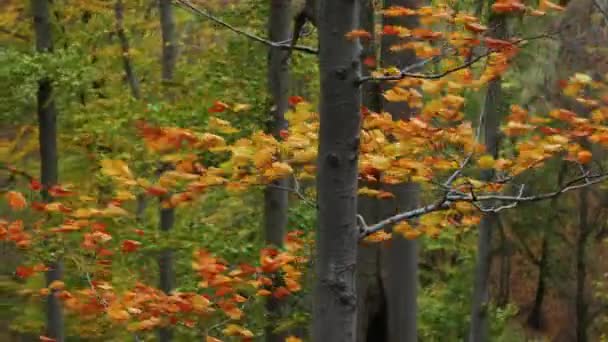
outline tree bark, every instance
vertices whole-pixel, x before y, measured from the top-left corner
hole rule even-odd
[[[135,73],[129,53],[130,53],[130,46],[124,27],[124,5],[122,0],[117,0],[115,4],[116,32],[117,36],[118,36],[122,52],[123,66],[125,72],[125,76],[128,83],[133,97],[138,101],[141,97],[141,93],[138,80]]]
[[[37,102],[37,110],[39,130],[40,162],[40,175],[43,186],[43,200],[47,202],[52,200],[48,192],[49,188],[57,184],[58,178],[57,126],[56,125],[57,113],[53,96],[53,90],[52,79],[44,78],[38,81]],[[53,49],[52,32],[50,20],[50,4],[48,0],[32,0],[31,4],[36,44],[36,50],[40,53],[51,53]],[[47,297],[46,310],[46,336],[54,339],[59,342],[64,341],[64,329],[62,308],[59,300],[56,296],[56,291],[52,290]],[[62,261],[58,258],[48,264],[49,270],[46,274],[47,285],[62,278]]]
[[[177,58],[177,46],[173,8],[171,0],[158,0],[161,27],[162,41],[162,80],[165,84],[173,82],[175,66]],[[158,262],[159,268],[160,288],[167,294],[173,291],[175,279],[173,260],[173,253],[172,249],[168,248],[160,252]],[[175,208],[162,208],[161,204],[160,213],[160,230],[167,236],[174,225],[175,213]],[[159,329],[159,342],[167,342],[173,340],[173,331],[168,327],[163,327]],[[170,92],[164,88],[166,98],[171,98]]]
[[[159,286],[162,291],[168,294],[174,289],[175,278],[173,262],[173,251],[170,249],[166,249],[160,252],[158,261],[159,271]],[[174,208],[162,208],[161,205],[160,214],[160,230],[163,235],[167,235],[174,225],[175,213]],[[173,330],[167,327],[159,328],[159,341],[163,342],[166,341],[171,341],[173,337]]]
[[[357,197],[358,159],[361,115],[360,111],[361,93],[357,84],[360,76],[360,47],[358,41],[346,39],[345,35],[358,27],[359,15],[359,2],[352,0],[343,1],[321,0],[318,17],[320,48],[319,58],[321,85],[319,150],[317,187],[319,207],[315,265],[317,275],[313,308],[313,341],[349,342],[356,341],[356,330],[357,304],[355,284],[356,280],[355,272],[358,236],[358,226],[356,217]]]
[[[408,240],[398,234],[394,234],[392,240],[382,251],[382,265],[383,285],[386,296],[388,323],[388,336],[387,341],[393,342],[402,341],[417,341],[417,326],[418,250],[418,242],[414,240]],[[385,186],[385,190],[392,192],[396,197],[391,200],[383,200],[381,205],[382,216],[385,217],[400,212],[415,208],[418,204],[419,192],[419,186],[413,183],[405,183],[391,186]],[[385,35],[382,40],[380,61],[384,67],[395,66],[401,69],[418,61],[414,51],[406,50],[401,53],[391,52],[390,47],[394,44],[405,41],[397,36]],[[416,113],[416,108],[410,108],[407,102],[391,102],[382,100],[383,111],[390,112],[394,120],[407,120]],[[383,25],[396,25],[412,29],[419,26],[419,20],[417,16],[406,16],[402,17],[385,18]],[[420,8],[420,0],[384,0],[384,7],[401,6],[408,8]],[[386,83],[382,90],[388,90],[394,86],[390,83]],[[386,228],[392,231],[392,226]]]
[[[586,246],[588,234],[590,230],[588,219],[588,199],[589,189],[582,189],[579,194],[580,195],[579,204],[579,229],[576,247],[576,292],[575,296],[576,318],[576,330],[577,342],[585,342],[588,340],[587,331],[587,305],[585,295],[586,279],[587,275],[586,264]]]
[[[358,311],[357,320],[357,342],[385,341],[387,333],[387,325],[386,304],[380,271],[380,251],[383,245],[378,243],[361,243],[358,250],[357,261],[357,307]],[[381,92],[379,84],[374,82],[367,82],[362,85],[362,106],[368,110],[379,112],[381,107]],[[358,213],[368,222],[377,222],[380,218],[378,211],[378,200],[368,196],[358,196]],[[375,36],[375,15],[372,0],[360,0],[360,27]],[[370,75],[373,68],[364,63],[367,58],[376,58],[376,45],[372,39],[363,46],[360,59],[362,64],[361,68],[363,77]],[[375,188],[378,184],[367,182],[359,185]]]
[[[478,245],[472,305],[469,341],[474,342],[484,342],[489,340],[487,311],[489,303],[489,277],[491,266],[491,256],[492,232],[497,226],[498,218],[496,214],[487,214],[482,218],[479,228]],[[502,101],[501,78],[491,80],[488,86],[483,111],[483,123],[484,141],[486,148],[486,152],[496,158],[498,154],[499,143],[500,105]],[[490,25],[493,37],[504,39],[507,33],[506,28],[506,21],[503,15],[492,15],[490,19]],[[482,179],[488,181],[494,179],[494,171],[487,170],[482,173]]]
[[[288,108],[289,82],[289,51],[270,47],[268,57],[268,85],[271,98],[271,120],[267,131],[280,140],[280,131],[287,128],[287,122],[284,115]],[[289,188],[288,178],[283,178],[273,182],[271,186],[267,187],[264,192],[264,230],[266,243],[279,247],[282,247],[288,218],[288,192],[279,188]],[[273,0],[270,2],[269,41],[284,41],[291,38],[291,0]],[[274,332],[274,322],[283,315],[281,301],[271,296],[267,301],[268,326],[266,328],[266,342],[283,342],[286,337],[284,333]]]
[[[537,286],[533,307],[528,318],[528,324],[533,328],[538,330],[542,328],[543,323],[542,314],[542,306],[544,301],[546,290],[546,278],[548,258],[548,237],[546,232],[543,236],[542,244],[541,248],[542,248],[540,259],[538,261],[538,266],[539,270]]]
[[[162,79],[166,82],[170,82],[173,80],[175,67],[177,58],[177,46],[175,28],[175,22],[173,8],[171,0],[158,0],[161,26],[162,42],[163,43],[162,50]]]

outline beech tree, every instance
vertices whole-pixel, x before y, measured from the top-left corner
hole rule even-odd
[[[54,101],[53,79],[46,77],[38,81],[37,103],[40,155],[40,178],[43,188],[43,200],[50,203],[53,199],[51,190],[58,182],[57,122],[57,112]],[[33,21],[36,38],[36,50],[40,53],[51,53],[53,49],[53,41],[50,15],[51,11],[49,0],[32,0],[31,4]],[[47,311],[47,335],[59,342],[64,341],[63,314],[61,304],[56,295],[56,290],[51,290],[46,299]],[[46,281],[48,286],[62,279],[62,264],[61,257],[51,252],[52,261],[48,265],[48,270],[46,274]]]

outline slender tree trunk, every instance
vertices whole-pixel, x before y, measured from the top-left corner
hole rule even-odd
[[[162,81],[169,82],[173,81],[174,73],[177,57],[177,48],[174,13],[171,0],[158,0],[161,25],[162,43],[163,43],[162,52]]]
[[[44,187],[43,198],[47,202],[52,201],[47,190],[58,182],[58,175],[57,129],[56,124],[57,113],[54,100],[52,80],[45,78],[39,81],[37,94],[40,156],[41,173],[41,181]],[[46,0],[32,0],[31,4],[36,40],[36,50],[40,53],[51,53],[53,49],[52,33],[50,21],[50,2]],[[47,299],[47,317],[46,336],[54,339],[59,342],[64,341],[63,313],[60,302],[56,295],[56,291],[52,290]],[[48,264],[49,270],[46,274],[47,285],[62,278],[62,264],[60,258]]]
[[[162,80],[165,85],[173,81],[175,66],[177,58],[177,47],[173,9],[171,0],[158,0],[161,26],[162,42]],[[168,248],[160,252],[158,262],[159,268],[160,288],[167,294],[172,292],[175,282],[173,255],[172,249]],[[170,230],[173,228],[175,217],[175,208],[163,208],[161,204],[160,213],[160,229],[165,235],[169,235]],[[167,342],[173,340],[173,331],[168,327],[159,328],[159,342]],[[165,96],[171,100],[172,97],[168,89],[165,89]]]
[[[543,321],[542,320],[542,306],[544,301],[546,289],[546,277],[548,258],[548,238],[546,232],[543,237],[542,244],[542,249],[540,258],[538,261],[539,272],[538,276],[538,280],[533,307],[530,314],[528,318],[528,324],[533,328],[537,330],[542,328]]]
[[[357,302],[355,285],[356,279],[355,273],[358,237],[358,226],[356,217],[357,201],[358,154],[359,150],[361,93],[357,82],[360,76],[360,46],[358,41],[346,39],[345,35],[358,27],[359,15],[359,2],[351,1],[320,0],[318,21],[320,45],[319,61],[321,81],[320,126],[317,188],[319,209],[316,248],[316,281],[313,311],[313,341],[349,342],[356,341]]]
[[[486,214],[482,219],[479,227],[478,246],[473,294],[469,342],[485,342],[489,340],[487,311],[489,303],[489,277],[491,266],[491,254],[492,232],[497,226],[497,214]],[[483,130],[485,137],[486,152],[496,158],[498,154],[499,139],[500,107],[502,101],[501,78],[490,81],[485,98],[483,119]],[[490,25],[493,37],[500,38],[506,38],[506,21],[504,16],[492,15],[490,19]],[[483,172],[482,179],[489,181],[493,179],[494,173],[491,169]]]
[[[587,274],[586,267],[586,246],[588,233],[590,229],[588,219],[588,196],[589,192],[587,188],[580,191],[579,208],[579,229],[576,247],[576,292],[575,296],[576,318],[576,330],[577,342],[585,342],[588,340],[587,331],[587,307],[585,295],[586,278]]]
[[[130,53],[130,46],[124,27],[124,6],[122,0],[116,0],[115,7],[116,29],[116,33],[119,39],[122,53],[123,65],[125,76],[131,90],[133,98],[138,99],[142,98],[138,80],[135,73],[129,53]]]
[[[501,243],[500,250],[500,264],[499,287],[497,303],[498,307],[504,308],[508,304],[510,295],[510,286],[511,264],[512,247],[510,242],[506,235],[505,228],[502,224],[500,220],[498,220],[498,225],[500,236]]]
[[[289,74],[289,51],[270,47],[268,58],[268,85],[271,96],[271,120],[268,131],[279,140],[281,130],[286,129],[287,125],[284,115],[288,108]],[[290,187],[287,177],[275,181],[264,191],[264,230],[266,243],[279,247],[282,246],[288,218],[288,193],[276,187]],[[270,41],[284,41],[289,39],[291,35],[291,0],[272,0],[270,3],[269,36]],[[266,329],[266,342],[283,342],[286,337],[284,333],[274,333],[274,323],[282,316],[283,306],[280,300],[270,296],[267,302],[268,325]]]
[[[386,296],[388,323],[388,341],[392,342],[403,341],[417,341],[417,318],[418,258],[418,244],[416,240],[408,240],[396,233],[390,242],[382,252],[382,270],[384,289]],[[395,195],[395,199],[382,201],[382,213],[384,217],[416,207],[418,203],[419,193],[419,186],[413,183],[405,183],[392,186],[386,186],[386,190],[391,192]],[[382,38],[381,55],[380,60],[383,66],[395,66],[403,68],[416,63],[417,59],[413,50],[407,50],[397,54],[389,49],[393,44],[405,41],[395,36],[387,35]],[[408,106],[407,102],[395,102],[383,101],[382,105],[384,111],[391,113],[393,120],[406,120],[415,114],[416,109]],[[412,29],[419,26],[418,16],[405,16],[403,17],[385,18],[383,25],[395,25],[402,26]],[[410,8],[420,8],[420,0],[384,0],[384,7],[399,6]],[[383,90],[391,89],[395,84],[386,83]]]

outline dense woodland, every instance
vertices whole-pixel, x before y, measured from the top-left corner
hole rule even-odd
[[[0,341],[342,341],[379,342],[414,341],[608,341],[608,201],[605,151],[608,141],[608,0],[431,0],[0,0]]]

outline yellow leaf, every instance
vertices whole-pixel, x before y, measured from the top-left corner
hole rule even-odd
[[[48,287],[49,288],[53,290],[62,290],[66,287],[65,286],[64,282],[57,280],[54,281],[50,283]]]
[[[132,179],[133,176],[127,165],[124,161],[120,160],[110,160],[106,159],[101,161],[102,170],[101,170],[104,175],[112,177],[119,177],[128,179]]]
[[[494,168],[495,164],[495,162],[494,158],[490,155],[484,155],[478,159],[477,164],[480,168],[485,169],[490,169]]]

